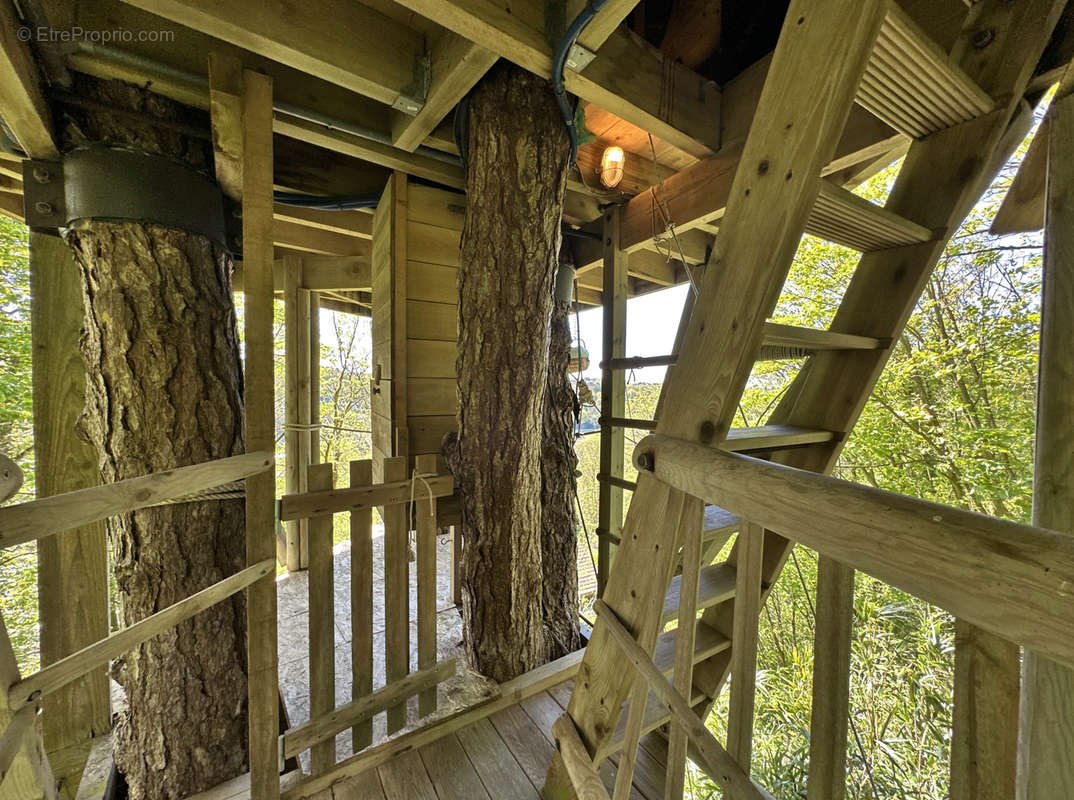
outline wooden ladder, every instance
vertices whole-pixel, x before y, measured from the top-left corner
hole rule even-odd
[[[1022,94],[1064,4],[1058,0],[985,0],[974,5],[951,56],[943,52],[892,0],[792,0],[734,183],[713,256],[696,301],[687,305],[654,422],[644,425],[662,435],[756,455],[802,469],[826,472],[833,467],[927,279],[952,234],[1029,127]],[[758,613],[794,545],[787,540],[659,482],[639,463],[639,477],[567,714],[593,765],[622,749],[615,799],[628,797],[638,738],[671,719],[666,797],[681,797],[687,748],[731,798],[769,796],[749,779]],[[818,575],[817,636],[811,745],[810,798],[843,797],[853,574],[822,555]],[[828,332],[767,323],[775,307],[803,232],[862,251],[861,259]],[[820,177],[855,101],[914,140],[886,206],[878,207]],[[729,425],[754,363],[770,346],[797,347],[811,354],[765,427],[733,430]],[[731,672],[732,680],[726,748],[699,725]],[[572,797],[570,771],[557,759],[549,773],[546,797]],[[727,562],[706,565],[714,548],[738,529],[738,536]],[[603,423],[635,427],[638,421],[607,417]],[[622,357],[609,367],[649,366]],[[987,28],[993,36],[983,47],[973,35]],[[636,669],[623,669],[624,655]],[[663,631],[677,617],[677,629]]]

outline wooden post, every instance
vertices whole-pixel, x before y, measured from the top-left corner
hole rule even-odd
[[[32,800],[43,797],[47,800],[59,800],[56,785],[41,738],[34,724],[25,725],[25,718],[18,721],[9,709],[8,687],[20,681],[20,675],[3,618],[0,613],[0,738],[0,788],[4,797]],[[6,735],[8,727],[16,727],[10,735]],[[22,729],[21,735],[12,740],[17,733]]]
[[[372,538],[372,508],[350,512],[351,576],[352,674],[352,701],[371,694],[373,685],[373,563]],[[357,487],[372,485],[372,460],[351,461],[350,468],[350,486]],[[355,753],[372,744],[372,719],[354,726],[352,734],[353,749]]]
[[[30,232],[30,260],[36,496],[45,497],[99,484],[96,453],[75,430],[84,405],[85,370],[79,352],[84,310],[79,269],[70,250],[59,236]],[[44,667],[108,635],[108,557],[103,521],[37,542],[41,659]],[[48,697],[44,702],[44,740],[61,781],[70,786],[78,786],[92,739],[111,730],[110,698],[106,670],[101,668]]]
[[[728,720],[728,734],[727,749],[747,774],[751,771],[759,617],[761,606],[764,528],[751,522],[742,522],[735,549],[736,565],[736,587],[734,611],[731,673],[732,678]]]
[[[242,163],[245,324],[245,399],[247,452],[275,450],[274,388],[272,198],[273,185],[272,82],[267,76],[247,70],[243,74],[243,140]],[[279,772],[278,747],[279,723],[276,586],[275,575],[269,574],[247,589],[247,630],[250,796],[271,800],[279,797]],[[246,479],[246,516],[247,564],[251,566],[275,555],[275,476],[273,470]]]
[[[701,544],[705,504],[696,497],[688,497],[684,500],[680,523],[682,547],[682,575],[680,589],[678,621],[675,644],[674,690],[688,700],[692,694],[693,661],[697,624],[698,593],[701,564]],[[665,786],[665,796],[671,798],[683,797],[688,739],[686,728],[673,721],[670,729]],[[748,774],[748,760],[744,762],[740,762]]]
[[[1052,119],[1048,165],[1039,370],[1034,486],[1033,523],[1039,526],[1074,534],[1074,372],[1070,354],[1074,351],[1074,320],[1070,312],[1074,293],[1074,96],[1056,101],[1050,111]],[[1074,705],[1074,671],[1026,649],[1022,665],[1022,720],[1019,747],[1019,796],[1031,800],[1068,796],[1074,781]]]
[[[309,608],[310,719],[315,719],[335,708],[334,592],[333,569],[333,515],[327,514],[311,518],[308,525],[309,547],[308,599]],[[333,737],[311,748],[311,765],[314,775],[329,770],[335,764],[335,742]],[[308,467],[308,491],[330,490],[334,487],[332,464],[318,464]]]
[[[427,497],[420,479],[414,491],[417,537],[416,541],[418,670],[433,666],[437,659],[437,584],[436,499]],[[423,717],[434,712],[437,706],[437,690],[435,686],[419,694],[418,716]],[[429,476],[436,474],[438,457],[434,454],[416,456],[415,468],[418,474]]]
[[[309,291],[309,397],[310,441],[309,445],[310,463],[321,463],[323,460],[320,453],[321,443],[320,425],[321,421],[320,394],[321,390],[321,361],[320,322],[321,292]]]
[[[310,313],[309,292],[303,288],[303,263],[301,258],[287,254],[283,259],[286,284],[284,298],[285,320],[285,444],[286,455],[285,490],[289,495],[305,492],[307,488],[307,470],[311,463],[310,408],[311,401],[310,382]],[[287,523],[287,567],[289,572],[308,567],[308,520],[301,519]]]
[[[627,281],[627,254],[619,249],[621,209],[615,206],[605,212],[603,224],[603,282],[602,357],[604,361],[625,357]],[[625,430],[621,427],[611,425],[608,421],[611,417],[621,418],[625,417],[625,371],[606,366],[602,371],[601,388],[600,475],[623,479]],[[604,479],[599,484],[598,515],[598,557],[597,572],[598,596],[602,595],[610,573],[614,551],[611,538],[621,536],[623,516],[623,490]]]
[[[409,613],[409,577],[408,544],[409,534],[408,507],[406,503],[396,503],[380,509],[384,523],[384,586],[386,683],[391,683],[406,676],[409,672],[410,654]],[[404,481],[408,478],[407,457],[386,458],[383,464],[384,482]],[[406,725],[406,704],[402,703],[387,709],[387,732],[392,734]]]

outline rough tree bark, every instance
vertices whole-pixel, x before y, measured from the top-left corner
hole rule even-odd
[[[542,495],[541,448],[548,365],[552,289],[561,242],[560,225],[567,170],[568,139],[548,82],[503,62],[495,67],[471,95],[467,179],[468,209],[462,237],[459,282],[458,382],[460,399],[458,448],[455,461],[467,537],[462,564],[464,640],[469,660],[476,669],[498,681],[506,681],[544,662],[548,656],[543,617],[542,573],[561,568],[574,569],[573,556],[567,565],[542,565],[541,507]]]
[[[83,355],[88,375],[84,430],[98,451],[103,481],[108,482],[243,453],[242,385],[229,255],[202,236],[155,225],[129,221],[85,221],[65,233],[82,271],[86,314]],[[152,640],[116,662],[112,672],[126,692],[127,703],[116,732],[115,757],[135,799],[184,797],[242,773],[246,762],[246,669],[244,601],[241,593]],[[241,499],[178,504],[142,510],[110,520],[108,527],[123,626],[131,624],[239,570],[244,564],[244,509]],[[211,156],[205,142],[176,132],[192,124],[206,127],[206,121],[172,102],[126,84],[85,79],[75,90],[95,105],[60,110],[64,149],[105,144],[169,156],[210,172]]]
[[[543,610],[548,660],[556,659],[581,647],[581,639],[578,623],[577,536],[574,513],[577,459],[574,447],[574,434],[578,407],[569,372],[571,334],[569,324],[570,304],[554,298],[551,322],[547,390],[543,423],[541,463],[542,475],[542,520]],[[561,263],[570,258],[568,248],[563,247]]]

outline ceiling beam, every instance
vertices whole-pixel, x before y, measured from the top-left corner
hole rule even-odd
[[[700,158],[719,148],[720,90],[714,83],[681,66],[666,61],[661,53],[636,35],[622,29],[613,29],[596,49],[597,57],[581,74],[567,69],[565,79],[566,89]],[[508,9],[493,0],[402,0],[403,5],[452,31],[544,78],[550,77],[554,50],[545,37],[544,0],[520,0]],[[583,34],[582,43],[594,43]],[[620,3],[615,6],[620,10],[630,4]]]
[[[400,112],[393,112],[392,127],[392,141],[397,148],[412,152],[428,137],[495,62],[498,57],[490,51],[449,31],[444,31],[440,38],[431,48],[430,57],[431,66],[429,91],[423,107],[415,116],[409,116]]]
[[[31,158],[53,158],[57,152],[52,136],[50,115],[40,88],[38,72],[32,56],[26,44],[18,39],[18,32],[28,29],[21,25],[10,0],[0,0],[0,115],[23,151]]]
[[[185,26],[195,29],[390,105],[411,92],[407,88],[415,83],[415,69],[424,53],[424,35],[376,10],[357,2],[339,3],[332,0],[306,0],[298,6],[278,1],[235,0],[225,3],[214,0],[124,0],[132,5]]]

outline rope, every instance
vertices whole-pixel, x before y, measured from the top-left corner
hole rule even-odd
[[[414,510],[416,485],[419,480],[424,484],[428,496],[431,516],[436,516],[435,499],[431,487],[426,478],[436,477],[436,473],[419,473],[415,468],[412,472],[409,506],[408,511],[410,518],[413,518]]]
[[[147,507],[158,507],[170,505],[204,501],[239,499],[245,498],[246,494],[244,480],[237,480],[214,488],[192,493],[160,502]]]
[[[671,216],[670,209],[663,191],[663,180],[662,177],[651,191],[654,235],[653,240],[659,253],[662,244],[656,231],[656,212],[659,212],[664,228],[665,233],[669,234],[679,254],[679,259],[683,266],[695,297],[699,295],[699,289],[690,266],[685,257],[683,249],[677,235],[675,224]],[[648,138],[654,167],[659,167],[652,135],[648,133]],[[669,264],[672,257],[670,246],[665,257]]]

